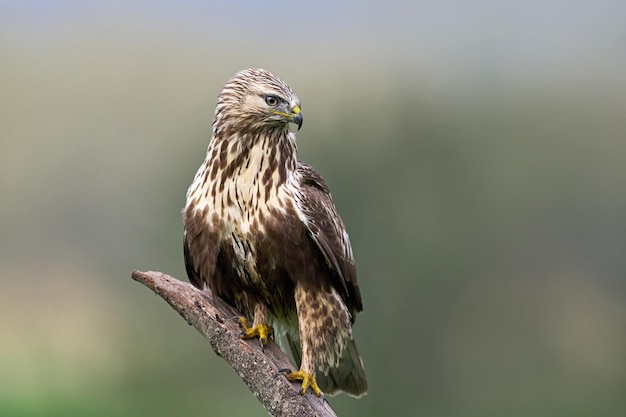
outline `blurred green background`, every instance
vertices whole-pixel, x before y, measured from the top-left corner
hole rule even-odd
[[[369,378],[370,394],[358,401],[342,395],[329,400],[340,416],[626,416],[626,2],[498,1],[383,2],[379,4],[320,2],[72,2],[0,2],[0,416],[214,416],[267,415],[239,378],[167,304],[130,278],[131,269],[158,270],[185,278],[181,246],[181,212],[187,187],[205,155],[217,93],[236,70],[259,65],[285,78],[302,100],[305,123],[298,135],[300,157],[318,168],[327,180],[351,234],[365,306],[354,328]]]

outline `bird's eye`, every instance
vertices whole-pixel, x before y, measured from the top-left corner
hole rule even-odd
[[[278,105],[279,101],[277,97],[269,95],[267,96],[265,96],[265,100],[266,104],[273,107],[274,106]]]

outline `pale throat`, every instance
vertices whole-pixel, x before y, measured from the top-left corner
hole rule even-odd
[[[222,167],[216,177],[202,183],[196,190],[200,199],[199,209],[207,208],[220,216],[225,232],[238,231],[246,234],[258,216],[271,216],[271,211],[285,211],[285,201],[294,197],[294,193],[297,188],[296,168],[297,164],[295,138],[290,132],[281,137],[256,139],[246,150],[241,149],[238,142],[233,141],[229,144],[227,153],[220,156],[227,160],[211,159],[206,161],[206,170],[210,173],[215,163]],[[209,147],[207,159],[213,153]],[[257,223],[256,227],[262,228],[262,224]]]

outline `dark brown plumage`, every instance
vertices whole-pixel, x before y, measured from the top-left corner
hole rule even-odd
[[[300,362],[300,371],[287,373],[287,378],[302,381],[302,394],[310,387],[319,395],[318,383],[329,394],[343,391],[359,397],[368,390],[361,360],[352,336],[352,324],[362,305],[350,242],[344,225],[336,210],[325,181],[311,166],[297,160],[295,136],[288,128],[289,123],[303,124],[299,100],[288,85],[269,72],[258,68],[238,72],[225,86],[218,99],[213,127],[213,135],[205,159],[188,191],[184,213],[184,257],[189,280],[198,288],[208,288],[240,310],[245,317],[254,319],[251,328],[243,318],[244,338],[259,337],[264,344],[272,331],[271,324],[276,328],[276,339],[290,348],[295,359]]]

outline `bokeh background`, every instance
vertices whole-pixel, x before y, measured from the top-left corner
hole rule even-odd
[[[205,155],[216,97],[225,81],[240,69],[260,65],[288,81],[303,101],[304,127],[298,134],[300,157],[318,168],[327,180],[351,234],[365,306],[354,328],[369,377],[370,394],[358,401],[342,395],[329,400],[341,416],[626,416],[626,3],[622,1],[471,1],[299,2],[27,1],[0,2],[0,416],[259,416],[267,415],[237,376],[167,304],[130,278],[131,269],[160,270],[184,279],[181,213],[187,187]]]

